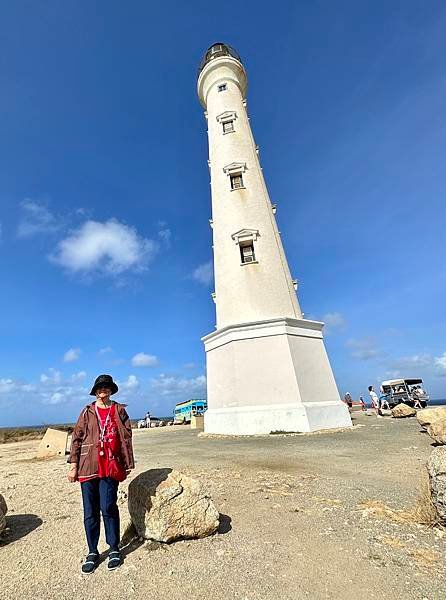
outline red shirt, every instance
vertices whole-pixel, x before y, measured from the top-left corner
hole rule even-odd
[[[99,446],[97,450],[98,454],[98,473],[97,477],[101,478],[110,477],[119,481],[123,481],[126,477],[126,472],[123,466],[120,456],[120,442],[116,420],[116,408],[113,403],[109,408],[100,408],[95,404],[96,412],[99,418],[100,438]],[[80,482],[93,479],[96,477],[90,477],[88,478],[79,478]]]

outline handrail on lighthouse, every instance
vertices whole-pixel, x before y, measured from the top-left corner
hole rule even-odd
[[[241,58],[239,54],[230,46],[226,44],[220,43],[213,43],[206,52],[200,64],[198,71],[198,76],[205,66],[211,61],[216,58],[223,56],[230,56],[236,59],[241,63]]]

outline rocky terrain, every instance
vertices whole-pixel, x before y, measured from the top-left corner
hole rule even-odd
[[[134,431],[137,466],[130,479],[121,485],[120,500],[125,561],[121,568],[109,574],[104,563],[88,578],[79,572],[85,549],[79,485],[66,481],[67,464],[60,458],[45,461],[33,459],[38,441],[5,444],[0,447],[0,490],[7,503],[6,528],[0,543],[1,598],[27,600],[131,598],[181,599],[294,600],[299,598],[357,600],[368,599],[437,600],[446,598],[445,531],[421,523],[418,498],[426,487],[426,462],[432,450],[432,439],[422,430],[416,419],[393,419],[355,414],[353,430],[305,435],[279,435],[239,438],[206,437],[182,427]],[[221,515],[219,533],[209,537],[166,544],[131,539],[126,494],[130,480],[148,469],[176,469],[205,485]]]

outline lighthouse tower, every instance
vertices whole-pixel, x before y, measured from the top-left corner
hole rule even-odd
[[[246,109],[247,74],[239,56],[230,46],[216,42],[206,53],[200,66],[198,81],[198,95],[205,112],[208,127],[212,206],[211,224],[213,236],[216,318],[216,330],[203,338],[207,364],[208,408],[205,414],[205,432],[224,434],[262,434],[277,430],[306,432],[326,428],[350,426],[351,422],[347,407],[340,399],[322,338],[323,323],[304,319],[296,296],[296,282],[292,279],[275,219],[276,210],[269,197]]]

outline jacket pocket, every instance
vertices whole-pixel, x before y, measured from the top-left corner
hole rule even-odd
[[[81,447],[80,456],[84,456],[88,455],[93,444],[82,444]]]

